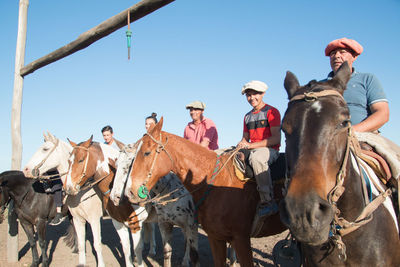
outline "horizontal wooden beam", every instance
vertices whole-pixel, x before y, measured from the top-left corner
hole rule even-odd
[[[38,69],[65,57],[85,48],[100,39],[127,25],[127,15],[129,10],[130,16],[130,21],[132,22],[137,20],[170,3],[175,0],[144,0],[129,8],[103,22],[97,26],[83,33],[74,41],[32,62],[21,68],[20,75],[23,77],[33,72]]]

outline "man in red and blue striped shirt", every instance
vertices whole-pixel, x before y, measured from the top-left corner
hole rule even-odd
[[[259,194],[261,199],[257,213],[256,219],[264,218],[278,212],[278,207],[276,203],[273,199],[273,193],[272,184],[269,167],[278,157],[281,137],[280,128],[281,130],[281,117],[279,111],[275,108],[265,103],[263,98],[268,87],[264,82],[258,81],[251,81],[243,86],[242,90],[242,94],[246,94],[247,102],[254,108],[246,114],[244,118],[244,126],[242,139],[236,146],[250,150],[249,162],[253,169],[258,187]]]

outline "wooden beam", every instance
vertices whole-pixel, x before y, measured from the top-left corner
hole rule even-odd
[[[33,72],[38,69],[65,57],[85,48],[98,40],[127,25],[127,15],[129,10],[131,22],[135,21],[170,3],[175,0],[144,0],[129,8],[103,22],[97,26],[83,33],[74,41],[28,64],[21,69],[21,76],[23,77]]]

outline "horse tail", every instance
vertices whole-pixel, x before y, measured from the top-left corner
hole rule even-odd
[[[63,239],[65,244],[74,251],[71,252],[73,253],[77,253],[78,251],[77,233],[76,232],[72,218],[69,218],[70,224],[67,230],[67,234],[65,235]]]

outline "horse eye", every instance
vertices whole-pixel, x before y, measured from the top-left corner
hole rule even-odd
[[[346,127],[349,126],[350,120],[344,120],[341,124],[342,127]]]
[[[47,148],[43,148],[43,151],[46,152],[50,149]]]
[[[144,156],[149,156],[151,152],[146,152],[145,151]]]
[[[84,161],[84,159],[82,159],[77,162],[80,163]]]

